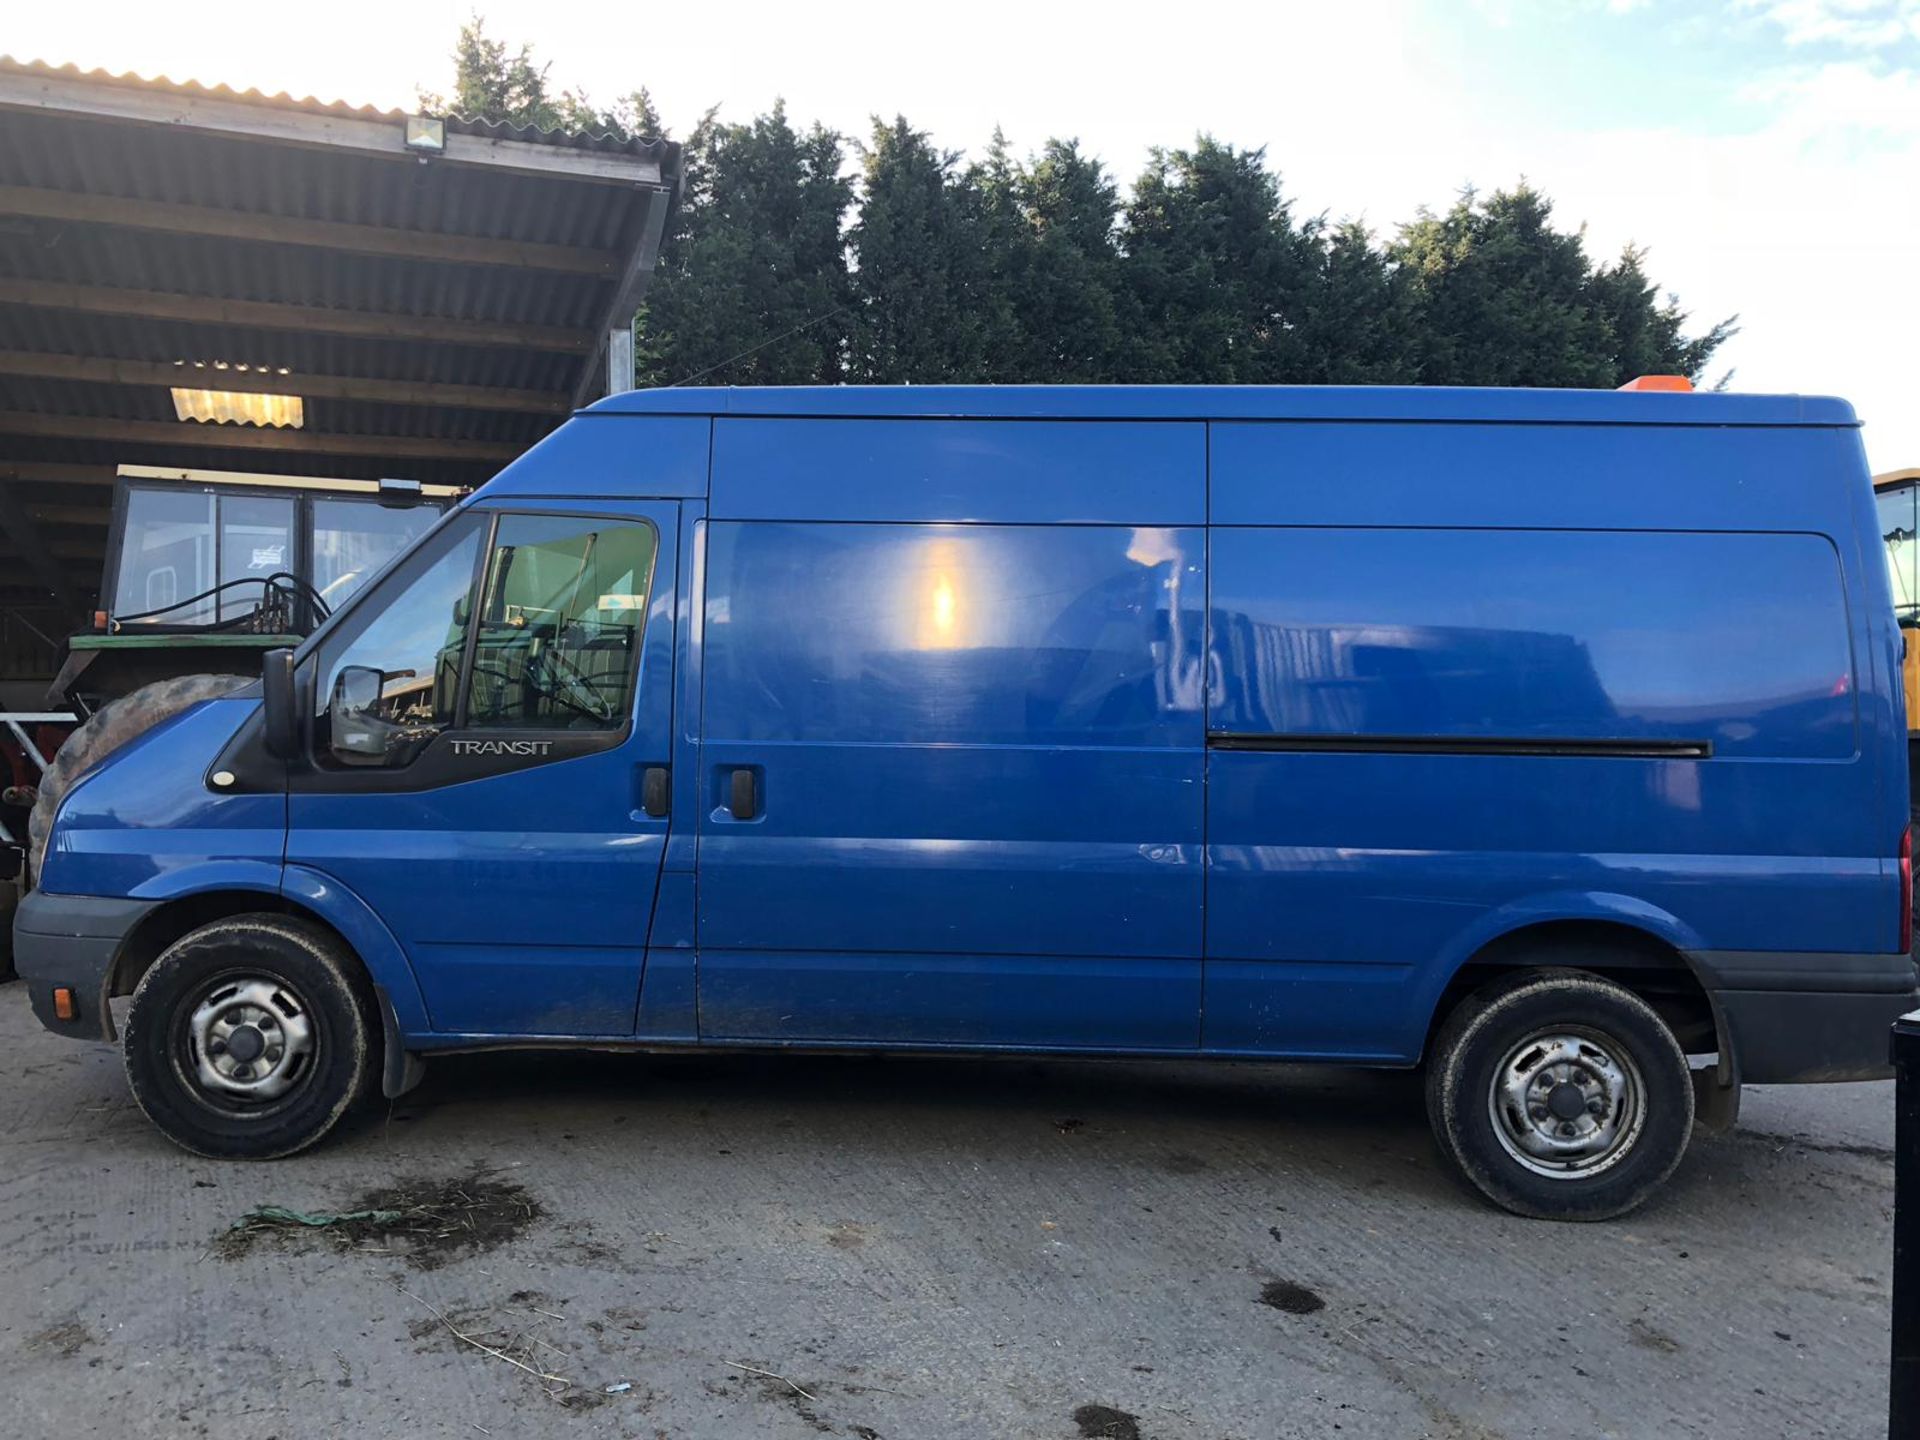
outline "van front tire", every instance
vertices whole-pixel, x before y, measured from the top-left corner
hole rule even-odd
[[[193,1153],[211,1158],[268,1159],[289,1155],[317,1143],[370,1088],[376,1074],[371,1003],[355,960],[333,936],[299,920],[273,914],[253,914],[217,921],[186,934],[163,953],[136,986],[124,1031],[124,1063],[135,1102],[168,1138]]]
[[[1529,1218],[1588,1222],[1621,1216],[1640,1206],[1672,1174],[1686,1150],[1694,1122],[1694,1097],[1686,1057],[1673,1033],[1645,1001],[1598,975],[1578,970],[1533,970],[1518,973],[1471,995],[1450,1014],[1436,1038],[1426,1081],[1429,1119],[1443,1157],[1462,1180],[1498,1206]]]

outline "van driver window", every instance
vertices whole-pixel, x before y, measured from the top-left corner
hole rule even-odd
[[[397,574],[367,601],[373,618],[343,643],[323,648],[318,668],[316,752],[359,764],[404,765],[455,718],[471,584],[485,525],[479,516],[458,518],[437,540],[438,555],[407,581]],[[349,691],[359,682],[366,690],[355,695],[353,708],[380,725],[381,745],[336,746],[333,731],[342,718],[330,713],[344,676]]]
[[[626,724],[656,551],[655,531],[646,524],[574,517],[518,515],[500,519],[482,593],[466,721],[468,728],[614,730]]]

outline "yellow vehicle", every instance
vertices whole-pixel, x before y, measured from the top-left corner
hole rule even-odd
[[[1903,652],[1903,677],[1907,715],[1910,759],[1920,763],[1920,685],[1920,542],[1915,539],[1920,527],[1920,466],[1888,472],[1874,477],[1874,489],[1891,575],[1896,617],[1906,643]],[[1910,783],[1920,788],[1920,777],[1910,764]],[[1920,811],[1920,789],[1914,789],[1916,811]]]

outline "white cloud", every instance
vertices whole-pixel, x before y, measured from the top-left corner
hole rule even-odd
[[[1742,95],[1777,107],[1766,133],[1779,142],[1807,150],[1838,151],[1843,160],[1889,148],[1900,150],[1920,141],[1920,70],[1891,68],[1866,60],[1845,60],[1799,69],[1784,70],[1748,84]]]
[[[1920,38],[1920,0],[1738,0],[1742,9],[1757,11],[1780,28],[1787,43],[1793,46],[1831,44],[1863,49],[1875,49],[1896,45],[1906,40]]]
[[[1920,378],[1911,359],[1913,338],[1920,330],[1920,185],[1920,74],[1853,60],[1757,82],[1773,111],[1764,123],[1743,134],[1706,135],[1670,129],[1616,130],[1557,135],[1530,147],[1522,168],[1556,200],[1562,221],[1588,220],[1591,249],[1604,255],[1630,239],[1650,247],[1650,273],[1679,293],[1699,324],[1739,312],[1743,332],[1722,350],[1716,365],[1734,368],[1736,390],[1838,394],[1852,401],[1865,423],[1868,454],[1876,471],[1920,463]]]

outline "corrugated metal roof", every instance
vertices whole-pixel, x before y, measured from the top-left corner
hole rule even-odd
[[[603,250],[617,248],[635,200],[628,189],[564,178],[505,174],[441,163],[404,164],[351,151],[338,152],[102,119],[81,119],[58,113],[10,113],[6,119],[7,143],[0,150],[0,184],[412,231]]]
[[[88,314],[63,314],[10,306],[0,308],[0,327],[7,349],[22,348],[36,354],[113,358],[164,364],[241,364],[290,371],[289,387],[313,375],[400,381],[422,380],[434,383],[564,393],[580,369],[580,356],[497,347],[427,346],[428,354],[416,357],[405,348],[367,340],[296,330],[276,331]],[[0,409],[15,408],[0,398]]]
[[[61,64],[0,54],[0,72],[64,77],[97,84],[236,102],[310,114],[398,121],[410,112],[313,97],[294,97],[284,91],[270,95],[252,87],[241,92],[223,83],[207,84],[196,79],[177,80],[164,76],[145,77],[135,72],[112,72],[102,68],[83,70],[74,63]],[[621,153],[659,159],[668,143],[654,138],[618,136],[608,132],[579,132],[514,125],[477,116],[445,115],[448,131],[602,153]]]
[[[476,483],[556,424],[558,413],[527,408],[549,395],[560,412],[597,358],[602,324],[643,244],[663,223],[679,178],[680,147],[664,141],[516,128],[473,117],[446,117],[448,133],[552,150],[551,168],[535,152],[476,147],[419,160],[362,125],[258,121],[252,111],[400,126],[405,111],[0,57],[0,478],[25,504],[57,507],[53,539],[85,538],[75,508],[93,507],[104,526],[112,468],[120,462],[359,477],[403,474],[438,483]],[[177,421],[160,367],[184,360],[287,367],[285,391],[304,398],[308,450],[248,447],[241,437]],[[303,393],[302,381],[354,395]]]

